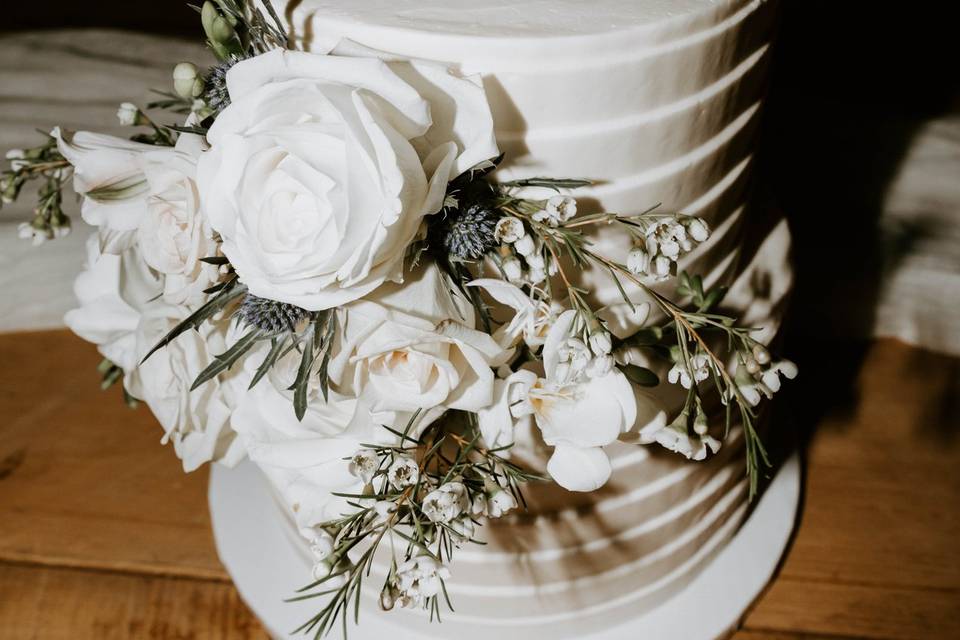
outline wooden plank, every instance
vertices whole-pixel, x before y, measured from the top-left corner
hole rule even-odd
[[[747,620],[745,628],[768,632],[788,632],[864,638],[916,640],[952,639],[960,638],[960,593],[950,590],[900,589],[837,583],[821,583],[793,580],[782,577],[774,583]]]
[[[0,640],[76,640],[80,639],[113,640],[147,639],[234,640],[265,640],[268,636],[229,583],[165,577],[156,577],[69,569],[19,566],[0,563]]]
[[[65,331],[0,336],[0,416],[0,539],[0,559],[57,565],[94,567],[138,572],[226,578],[213,547],[206,501],[207,471],[185,475],[171,448],[159,446],[161,430],[145,406],[131,412],[122,402],[118,388],[101,393],[95,368],[100,359],[94,348]]]

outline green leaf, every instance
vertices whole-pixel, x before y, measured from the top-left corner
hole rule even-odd
[[[504,187],[540,187],[552,189],[558,191],[561,189],[572,189],[589,186],[593,184],[592,180],[580,179],[558,179],[542,177],[533,177],[529,178],[509,181],[500,184]]]
[[[630,381],[641,386],[652,387],[659,385],[659,378],[654,372],[644,367],[633,365],[627,365],[620,367],[622,371]]]
[[[624,340],[624,343],[634,346],[647,346],[659,344],[663,338],[663,329],[659,326],[651,326],[642,328]]]
[[[261,329],[254,329],[243,336],[225,352],[215,356],[213,360],[197,377],[191,386],[190,391],[194,390],[220,373],[227,370],[252,348],[258,340],[262,338],[263,333]]]
[[[156,351],[170,343],[180,335],[190,329],[198,329],[202,323],[223,309],[232,301],[245,294],[247,289],[246,285],[240,284],[237,279],[233,279],[224,285],[222,289],[216,295],[168,332],[141,360],[141,364],[151,357]]]
[[[271,347],[268,353],[258,368],[247,389],[252,389],[269,371],[283,353],[286,340],[275,337],[271,341]]]
[[[304,342],[301,360],[297,375],[294,382],[288,390],[294,391],[294,408],[297,419],[302,422],[307,406],[307,395],[309,382],[310,370],[316,357],[314,350],[314,331],[308,331],[307,336]]]

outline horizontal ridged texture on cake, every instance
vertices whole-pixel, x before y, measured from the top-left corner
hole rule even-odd
[[[749,181],[769,57],[774,4],[757,0],[601,0],[589,3],[569,0],[491,1],[305,0],[290,2],[284,10],[296,38],[308,51],[327,52],[343,38],[395,54],[453,63],[465,73],[481,73],[494,114],[498,142],[508,156],[498,176],[502,179],[535,176],[590,178],[597,184],[578,192],[582,209],[637,213],[659,202],[664,211],[678,211],[706,218],[714,233],[685,259],[682,266],[702,275],[708,284],[731,284],[728,305],[739,312],[744,325],[764,327],[758,338],[769,342],[775,335],[790,286],[789,234],[784,223],[767,212],[749,208]],[[610,450],[616,470],[608,486],[591,494],[569,494],[558,488],[533,488],[531,514],[484,526],[487,547],[466,546],[454,561],[449,587],[457,612],[446,614],[442,625],[430,625],[417,612],[392,612],[396,622],[436,637],[485,638],[493,631],[503,640],[530,637],[531,629],[546,637],[573,638],[646,612],[685,586],[734,533],[747,507],[741,442],[734,436],[717,457],[705,463],[692,463],[661,450],[620,442]],[[603,304],[616,304],[619,294],[604,274],[586,273],[582,278]],[[625,237],[599,232],[596,245],[612,257],[622,260],[630,246]]]

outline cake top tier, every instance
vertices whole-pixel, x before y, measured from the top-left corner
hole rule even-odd
[[[309,49],[318,50],[333,46],[339,38],[345,37],[379,49],[413,56],[453,62],[506,61],[533,60],[558,62],[581,59],[585,56],[605,56],[663,46],[723,27],[724,22],[737,20],[765,0],[349,0],[274,0],[288,18],[294,33]]]
[[[348,20],[366,24],[437,33],[492,37],[556,37],[602,33],[633,28],[691,15],[717,4],[724,4],[721,0],[428,0],[305,0],[301,3],[289,3],[295,6],[301,4],[332,20]]]

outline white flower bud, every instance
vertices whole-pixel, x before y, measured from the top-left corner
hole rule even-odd
[[[139,123],[140,117],[140,112],[136,105],[129,102],[124,102],[119,107],[116,115],[121,125],[126,126],[133,126]]]
[[[654,272],[657,278],[664,279],[670,276],[671,263],[670,259],[663,255],[658,255],[654,262]]]
[[[771,361],[771,357],[769,352],[766,348],[759,344],[755,344],[752,350],[753,356],[760,365],[767,365]]]
[[[648,272],[650,265],[650,256],[644,249],[636,248],[628,253],[626,265],[629,271],[636,275],[642,275]]]
[[[517,240],[514,244],[514,247],[518,254],[525,257],[532,255],[535,251],[535,245],[533,240],[530,236],[526,235]]]
[[[543,270],[545,267],[545,261],[542,254],[539,252],[535,252],[531,254],[524,257],[527,264],[530,269],[538,269]]]
[[[513,217],[504,217],[499,220],[496,225],[494,231],[494,235],[495,239],[502,243],[511,244],[526,236],[526,232],[522,222],[518,219]]]
[[[705,242],[709,237],[709,228],[705,221],[699,218],[693,218],[687,222],[687,230],[693,239],[698,242]]]
[[[203,80],[199,77],[197,67],[193,64],[189,62],[181,62],[174,67],[173,78],[175,92],[181,97],[185,99],[192,99],[198,97],[203,91]]]
[[[612,347],[612,339],[609,332],[602,330],[598,330],[590,335],[589,342],[591,350],[595,355],[600,356],[608,355],[611,351]]]
[[[521,263],[516,257],[508,257],[502,262],[501,267],[508,281],[516,283],[522,280],[523,272]]]
[[[756,375],[761,371],[761,367],[757,360],[752,357],[748,356],[745,360],[745,366],[748,373],[752,375]]]
[[[529,271],[528,276],[528,280],[531,284],[536,285],[540,284],[546,280],[546,273],[543,269],[539,268],[534,268]]]

